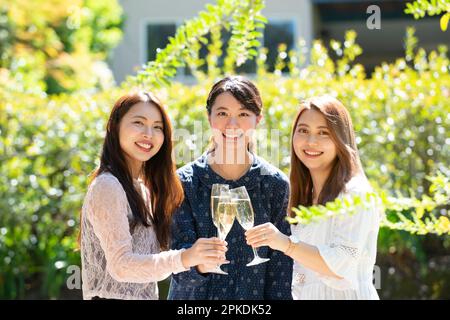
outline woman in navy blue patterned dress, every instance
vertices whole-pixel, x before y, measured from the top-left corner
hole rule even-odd
[[[257,88],[248,79],[238,76],[224,78],[216,83],[209,94],[207,101],[208,118],[213,134],[211,147],[201,157],[178,170],[185,192],[185,200],[173,218],[172,237],[172,248],[177,249],[190,247],[199,238],[210,238],[216,236],[217,231],[212,221],[210,209],[210,200],[212,185],[217,183],[228,184],[231,188],[245,186],[251,199],[255,216],[255,225],[271,222],[286,234],[290,233],[289,223],[285,220],[289,196],[289,183],[287,178],[281,171],[253,153],[253,142],[252,135],[262,117],[262,102]],[[227,276],[210,272],[217,266],[211,265],[200,265],[185,272],[173,276],[169,293],[169,299],[231,299],[235,300],[276,299],[291,299],[292,259],[281,253],[268,247],[259,248],[258,253],[262,258],[271,258],[268,262],[249,267],[245,266],[254,258],[252,248],[246,244],[244,230],[236,220],[227,236],[228,248],[226,257],[229,262],[220,267],[229,274]]]

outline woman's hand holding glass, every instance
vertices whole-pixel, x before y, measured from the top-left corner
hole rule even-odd
[[[192,246],[192,247],[184,251],[181,256],[182,262],[184,267],[188,268],[200,265],[219,265],[229,263],[225,258],[225,254],[227,250],[227,242],[217,238],[199,238]]]
[[[289,237],[281,232],[271,223],[264,223],[266,224],[259,225],[247,230],[245,234],[246,236],[247,244],[255,248],[263,246],[268,246],[273,249],[285,252],[289,246]]]

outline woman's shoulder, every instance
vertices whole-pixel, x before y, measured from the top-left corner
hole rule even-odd
[[[364,174],[359,175],[355,176],[346,184],[344,192],[340,193],[342,197],[350,196],[350,198],[354,197],[358,197],[363,200],[361,204],[357,205],[359,213],[360,212],[370,213],[370,216],[374,217],[374,225],[378,226],[379,222],[383,215],[383,211],[379,201],[380,200],[377,196],[373,196],[367,197],[368,194],[374,195],[374,190],[370,183]]]
[[[83,210],[86,210],[90,212],[99,206],[108,206],[114,201],[117,205],[117,200],[121,203],[127,203],[127,199],[125,191],[119,181],[114,175],[110,173],[104,172],[95,177],[90,184],[86,193],[83,204]]]
[[[193,162],[190,162],[181,167],[176,171],[179,178],[182,182],[188,182],[192,181],[194,174]]]
[[[344,193],[351,194],[364,194],[369,193],[373,191],[373,189],[370,184],[366,177],[362,174],[358,174],[351,178],[346,184]]]
[[[108,172],[103,172],[93,179],[89,187],[88,193],[101,194],[109,194],[110,196],[114,194],[123,193],[124,189],[118,179],[112,174]]]
[[[199,175],[204,174],[207,170],[207,165],[206,161],[207,157],[205,152],[203,155],[193,161],[192,161],[177,169],[177,173],[180,179],[183,183],[191,182],[195,180]]]
[[[111,173],[109,172],[103,172],[94,178],[92,182],[92,185],[115,185],[120,184],[119,180]]]

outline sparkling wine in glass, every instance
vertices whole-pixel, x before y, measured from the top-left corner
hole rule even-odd
[[[213,224],[217,227],[218,237],[224,241],[231,228],[234,222],[236,211],[232,204],[228,185],[220,184],[213,184],[212,188],[211,199],[211,212]],[[228,275],[228,273],[224,272],[218,265],[214,270],[209,272]]]
[[[229,185],[225,184],[213,184],[212,186],[211,199],[211,211],[212,219],[213,223],[217,229],[217,233],[220,226],[219,221],[219,219],[217,215],[218,211],[217,210],[219,202],[219,198],[220,198],[222,192],[226,192],[225,193],[229,191]],[[217,236],[219,236],[218,233]]]
[[[241,187],[230,190],[232,201],[236,206],[236,217],[238,221],[245,230],[248,230],[254,226],[254,213],[251,202],[250,198],[245,187],[246,186]],[[267,258],[261,258],[258,254],[256,248],[252,247],[254,255],[254,259],[249,263],[245,266],[252,266],[260,264],[271,260]]]

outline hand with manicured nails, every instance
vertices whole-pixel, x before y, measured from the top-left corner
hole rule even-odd
[[[227,242],[219,239],[219,238],[214,237],[212,238],[199,238],[192,246],[192,247],[184,251],[181,255],[182,263],[185,268],[189,268],[194,266],[205,265],[212,265],[214,266],[229,263],[225,258],[225,254],[227,250]]]
[[[285,252],[289,246],[289,237],[280,232],[272,223],[266,223],[261,225],[256,226],[246,231],[245,233],[247,244],[253,247],[257,248],[263,246],[268,246],[273,249]]]

